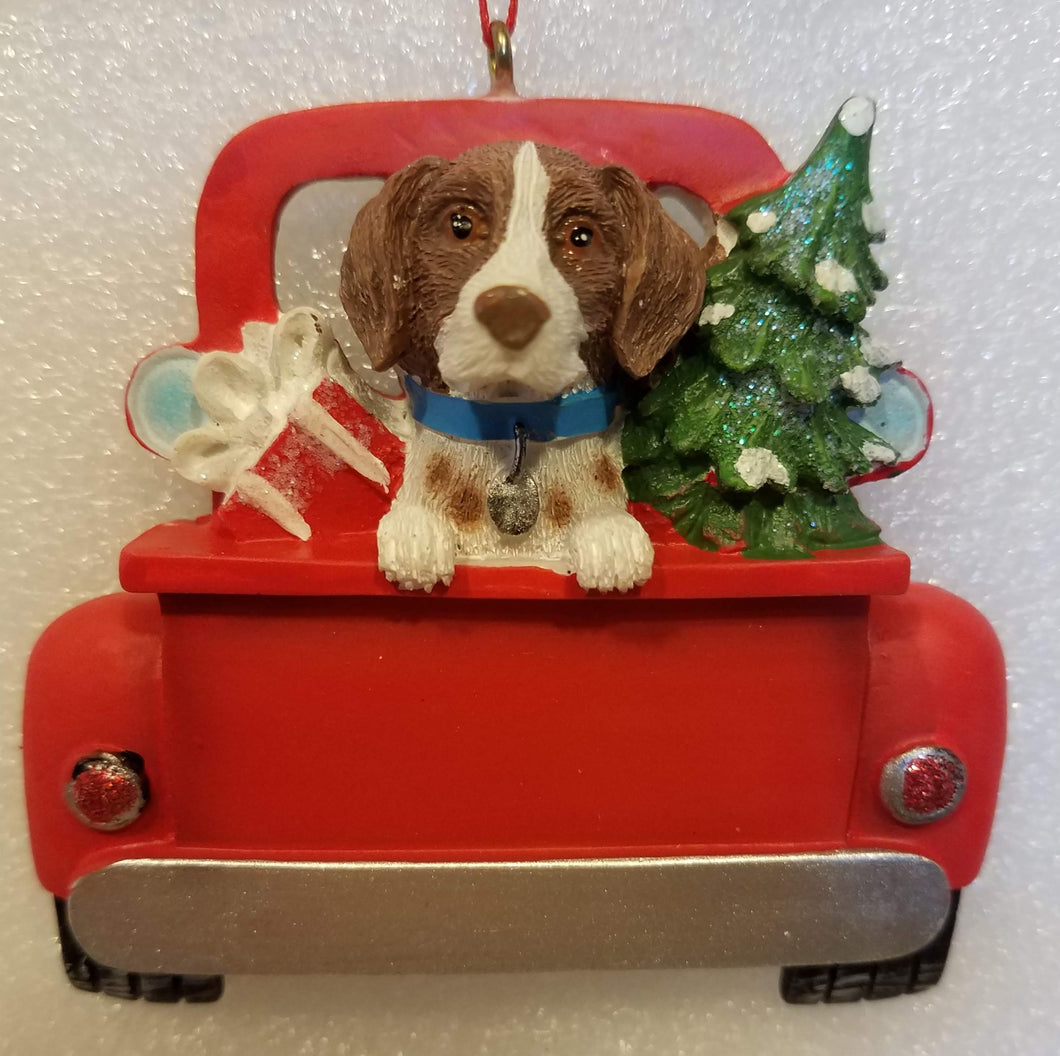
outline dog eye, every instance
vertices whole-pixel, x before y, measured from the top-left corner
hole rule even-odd
[[[553,234],[560,253],[569,263],[577,265],[589,260],[597,258],[606,247],[605,242],[596,225],[587,216],[575,216],[570,218]]]
[[[474,228],[474,224],[471,218],[465,214],[461,213],[453,213],[450,217],[450,225],[453,235],[458,239],[462,240],[466,239],[471,235]]]

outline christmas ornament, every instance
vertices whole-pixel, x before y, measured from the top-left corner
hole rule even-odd
[[[28,669],[24,740],[30,830],[39,878],[56,900],[62,955],[74,986],[148,1000],[214,1000],[224,973],[781,964],[784,999],[811,1003],[916,992],[940,978],[962,889],[976,877],[988,839],[1004,741],[1004,667],[995,636],[978,612],[938,588],[909,583],[909,559],[882,543],[849,488],[911,467],[925,452],[931,427],[927,390],[868,337],[864,317],[884,279],[869,252],[880,233],[867,183],[872,104],[848,100],[804,167],[791,176],[749,124],[698,107],[517,97],[511,71],[509,23],[484,20],[495,89],[487,99],[356,104],[270,118],[242,131],[219,155],[201,196],[195,246],[200,335],[145,358],[127,388],[127,416],[136,439],[217,496],[209,517],[153,527],[122,551],[122,593],[74,608],[43,634]],[[276,304],[271,241],[286,195],[311,180],[386,174],[384,190],[357,216],[335,286],[375,371],[398,370],[399,394],[388,394],[354,366],[320,309]],[[649,188],[676,184],[709,203],[708,240],[701,248],[669,218]]]

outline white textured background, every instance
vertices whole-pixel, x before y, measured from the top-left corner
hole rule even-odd
[[[0,359],[3,696],[0,700],[0,1051],[24,1054],[93,1053],[517,1054],[870,1053],[1050,1054],[1060,1051],[1057,749],[1058,571],[1057,282],[1060,25],[1056,0],[809,0],[525,1],[516,35],[518,82],[525,94],[624,97],[705,104],[751,120],[791,167],[804,157],[840,102],[855,89],[880,100],[873,181],[891,236],[880,257],[893,283],[867,322],[930,383],[937,405],[937,439],[928,459],[908,477],[862,490],[863,501],[913,559],[914,573],[966,596],[991,618],[1006,645],[1011,675],[1011,737],[997,825],[984,873],[966,895],[945,983],[930,996],[849,1007],[789,1008],[778,1002],[774,970],[422,978],[234,978],[216,1007],[130,1005],[69,990],[60,970],[50,900],[36,885],[25,840],[18,735],[24,657],[43,625],[76,602],[115,588],[118,547],[153,522],[199,511],[203,500],[127,437],[121,407],[123,382],[145,351],[195,334],[192,241],[196,200],[211,159],[243,125],[276,112],[333,102],[478,93],[486,87],[474,1],[241,0],[0,0]],[[296,205],[307,234],[287,228],[280,257],[287,299],[334,305],[334,268],[346,232],[331,225],[352,209],[334,189]]]

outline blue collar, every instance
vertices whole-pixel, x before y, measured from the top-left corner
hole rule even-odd
[[[517,423],[527,430],[529,440],[537,442],[594,434],[606,430],[612,422],[620,397],[616,390],[602,387],[557,397],[550,400],[528,402],[500,401],[479,401],[437,393],[426,389],[409,375],[403,378],[414,420],[434,431],[469,440],[512,440]]]

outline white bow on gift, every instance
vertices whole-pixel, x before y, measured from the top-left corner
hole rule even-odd
[[[225,500],[235,496],[265,514],[298,539],[308,540],[312,530],[290,499],[255,471],[258,461],[289,424],[297,425],[361,475],[387,489],[391,478],[385,465],[312,398],[324,378],[350,375],[341,351],[328,325],[309,309],[299,308],[283,314],[275,325],[249,322],[243,329],[243,348],[239,353],[211,352],[197,356],[182,349],[183,358],[160,362],[159,372],[165,368],[168,388],[143,382],[144,396],[130,402],[138,435],[143,436],[153,415],[156,423],[173,419],[172,407],[192,403],[194,412],[183,419],[187,427],[173,440],[168,453],[176,470],[187,479],[223,493]],[[190,372],[190,391],[181,403],[174,397],[180,376],[173,368],[183,363],[185,390]]]

